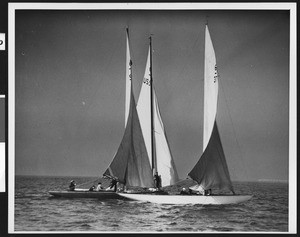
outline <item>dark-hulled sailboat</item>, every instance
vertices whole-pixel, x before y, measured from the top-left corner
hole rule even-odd
[[[132,74],[132,61],[130,57],[129,43],[128,30],[126,36],[127,43],[126,58],[126,88],[125,111],[125,131],[120,145],[111,163],[105,172],[104,176],[118,180],[118,182],[128,186],[143,187],[152,187],[154,186],[152,173],[148,155],[146,148],[138,115],[136,107],[136,104],[132,89],[132,84],[131,80]],[[115,192],[103,190],[99,191],[88,191],[88,189],[76,189],[73,191],[49,191],[50,194],[57,197],[80,198],[120,198]]]

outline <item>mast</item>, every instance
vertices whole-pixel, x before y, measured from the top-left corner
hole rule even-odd
[[[154,69],[151,66],[153,59],[153,54],[151,54],[152,48],[152,38],[151,40],[151,47],[149,42],[148,44],[147,57],[144,76],[143,81],[141,88],[137,105],[137,109],[147,150],[148,158],[151,165],[151,171],[154,176],[157,171],[161,177],[162,181],[162,186],[166,186],[174,184],[178,181],[178,176],[174,161],[171,153],[163,123],[160,113],[158,102],[154,86],[152,83],[153,78],[151,76],[152,73],[150,69]],[[148,38],[150,41],[150,34]],[[151,127],[151,120],[153,121]],[[152,136],[152,130],[153,132],[153,139]]]
[[[153,85],[152,68],[152,38],[151,36],[149,37],[150,41],[150,104],[151,110],[150,115],[151,113],[151,143],[152,163],[152,167],[153,173],[155,173],[157,169],[156,165],[155,152],[154,148],[155,144],[154,131],[154,127],[153,110]]]

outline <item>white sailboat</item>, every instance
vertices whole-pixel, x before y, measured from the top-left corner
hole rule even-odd
[[[178,174],[176,168],[169,146],[163,122],[160,113],[158,102],[155,91],[153,82],[152,71],[152,40],[150,36],[150,42],[147,59],[145,72],[137,106],[137,109],[146,146],[151,167],[152,167],[153,175],[157,172],[157,173],[161,178],[161,185],[164,186],[172,185],[179,181]]]
[[[146,188],[154,186],[153,177],[146,147],[144,140],[138,115],[136,107],[136,104],[132,89],[132,84],[131,80],[132,74],[132,61],[130,56],[128,31],[127,29],[126,40],[126,85],[125,108],[125,129],[123,137],[119,147],[111,163],[105,172],[103,177],[110,177],[116,179],[121,183],[135,187],[144,187]],[[57,197],[78,198],[99,198],[103,199],[120,198],[114,191],[90,191],[87,189],[76,189],[73,191],[49,191],[50,194]]]
[[[218,93],[218,76],[215,53],[208,28],[206,24],[205,33],[205,56],[204,91],[204,120],[203,143],[203,153],[199,160],[188,175],[192,179],[197,182],[197,185],[189,188],[195,191],[204,192],[211,189],[225,189],[229,190],[234,194],[222,195],[160,195],[119,193],[119,195],[133,200],[150,202],[164,204],[201,204],[205,205],[209,204],[214,205],[239,203],[251,199],[252,195],[235,195],[231,181],[218,130],[216,120]]]

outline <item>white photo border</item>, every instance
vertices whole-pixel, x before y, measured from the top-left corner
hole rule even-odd
[[[297,233],[297,141],[297,101],[297,91],[296,87],[297,71],[296,61],[297,47],[297,26],[296,3],[260,3],[256,2],[254,3],[8,3],[8,58],[8,96],[9,100],[8,111],[8,139],[9,137],[8,157],[8,233],[65,233],[69,232],[63,232],[17,231],[14,230],[14,218],[15,212],[14,205],[15,189],[14,185],[15,181],[15,11],[18,10],[107,10],[112,10],[116,9],[121,10],[290,10],[290,60],[289,111],[289,203],[289,216],[288,233]],[[246,232],[249,233],[265,233],[263,232]],[[278,232],[265,232],[269,234]]]

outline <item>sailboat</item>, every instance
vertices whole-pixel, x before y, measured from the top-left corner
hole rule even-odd
[[[118,178],[119,182],[125,184],[127,192],[136,193],[149,193],[157,191],[154,186],[153,178],[154,174],[160,175],[162,182],[162,186],[174,185],[179,180],[178,175],[172,155],[168,143],[166,134],[160,113],[156,94],[153,86],[151,62],[152,43],[150,36],[150,43],[143,82],[140,93],[138,102],[136,108],[129,106],[127,102],[125,108],[125,122],[131,110],[142,128],[138,128],[139,139],[137,139],[142,145],[134,149],[135,155],[133,166],[131,163],[123,164],[118,160],[124,160],[124,156],[126,153],[123,148],[127,145],[133,146],[132,139],[124,138],[120,147],[119,158],[115,157],[114,161],[116,165],[112,163],[103,175]],[[129,67],[126,84],[126,101],[128,101],[129,93],[133,98],[132,87],[132,62],[130,58],[126,63]],[[120,174],[123,167],[126,167],[126,175]],[[144,188],[138,191],[134,189],[129,189],[133,187]],[[138,154],[137,151],[142,147],[143,151]],[[145,161],[145,156],[149,157],[147,161]],[[142,133],[142,137],[140,137],[140,129]],[[118,167],[121,163],[122,168]],[[126,48],[129,49],[129,43]],[[129,104],[133,106],[134,102]],[[120,176],[125,178],[121,179],[120,180]],[[127,55],[130,55],[129,50]]]
[[[136,108],[136,104],[132,89],[132,61],[130,56],[128,28],[126,31],[127,38],[126,47],[127,45],[126,56],[126,85],[125,108],[125,129],[123,137],[119,147],[111,163],[103,175],[105,177],[109,177],[118,180],[119,183],[126,184],[127,186],[140,187],[145,188],[154,186],[152,173],[148,155],[142,132],[141,126]],[[54,196],[58,197],[81,198],[121,198],[113,191],[89,191],[86,189],[76,189],[73,191],[50,191],[49,193]]]
[[[217,108],[218,92],[218,76],[215,53],[207,24],[205,27],[205,44],[204,87],[204,118],[203,141],[203,152],[200,158],[187,176],[198,183],[190,188],[192,190],[198,192],[198,194],[192,195],[161,195],[137,194],[119,193],[119,195],[133,200],[150,202],[164,204],[199,204],[208,205],[233,204],[243,202],[251,199],[252,195],[235,195],[226,161],[216,121]],[[232,192],[234,194],[221,195],[198,195],[202,192],[204,194],[207,190],[216,189],[226,189]]]

